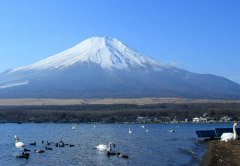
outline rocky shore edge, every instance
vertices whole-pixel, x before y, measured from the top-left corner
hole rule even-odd
[[[208,145],[207,146],[207,150],[206,154],[203,157],[203,159],[200,165],[201,166],[240,166],[240,140],[235,140],[231,142],[227,142],[221,141],[219,139],[217,140],[206,140]]]

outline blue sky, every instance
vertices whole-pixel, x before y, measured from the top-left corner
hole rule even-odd
[[[71,0],[0,0],[0,73],[7,69],[25,66],[33,63],[63,51],[77,44],[90,37],[111,37],[116,38],[136,50],[153,58],[168,64],[172,64],[192,72],[202,74],[212,74],[225,77],[240,84],[240,0],[234,0],[229,1],[223,0],[150,0]]]

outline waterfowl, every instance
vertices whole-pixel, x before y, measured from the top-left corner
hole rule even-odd
[[[60,143],[62,144],[59,144],[59,147],[64,147],[64,143]]]
[[[44,153],[46,151],[42,150],[38,149],[40,150],[35,150],[35,153]]]
[[[117,155],[116,156],[124,158],[128,158],[130,157],[124,154],[120,154],[119,152],[115,154]]]
[[[21,155],[18,155],[15,157],[20,158],[24,158],[28,159],[30,154],[29,153],[25,153],[23,151]]]
[[[112,142],[110,143],[109,144],[109,148],[105,145],[101,144],[95,147],[96,149],[101,150],[110,150],[111,152],[111,146],[112,144],[115,148],[115,144]]]
[[[54,145],[57,147],[60,145],[57,143]]]
[[[31,145],[35,145],[36,147],[36,142],[32,143],[29,144]]]
[[[47,145],[51,145],[50,144],[47,140]]]
[[[29,155],[31,154],[27,153],[22,152],[22,155],[24,155],[31,156]]]
[[[74,147],[74,145],[72,144],[68,145],[71,147]]]
[[[111,147],[112,144],[115,149],[115,143],[111,142],[110,144],[109,142],[109,146],[108,150],[107,155],[116,155],[116,154],[113,150],[113,153]]]
[[[129,134],[133,133],[132,132],[129,127]]]
[[[52,150],[52,148],[46,147],[45,148],[45,149],[50,150]]]
[[[239,125],[236,123],[234,123],[233,128],[233,133],[223,133],[221,137],[221,140],[219,141],[225,141],[226,142],[236,140],[238,137],[236,130],[236,127]]]
[[[116,152],[107,151],[106,155],[116,155]]]
[[[24,148],[24,151],[31,151],[28,149]]]
[[[94,147],[97,149],[100,150],[106,150],[107,148],[107,146],[102,144],[99,145]]]
[[[30,157],[27,155],[18,155],[15,157],[20,158],[24,158],[28,159]]]
[[[25,147],[24,143],[16,141],[18,140],[17,135],[15,135],[15,146],[16,148]]]
[[[42,145],[44,143],[43,139],[42,141]]]

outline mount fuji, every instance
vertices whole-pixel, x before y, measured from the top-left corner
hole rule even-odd
[[[114,38],[98,37],[92,37],[69,49],[28,66],[10,69],[0,74],[0,97],[3,98],[111,98],[154,97],[174,97],[197,98],[224,99],[240,99],[240,85],[222,77],[208,74],[197,74],[165,64],[162,62],[151,58],[138,52]]]

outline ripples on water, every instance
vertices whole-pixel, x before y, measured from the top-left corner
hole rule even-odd
[[[69,165],[109,166],[136,165],[156,165],[177,166],[182,165],[186,166],[199,165],[206,148],[206,144],[200,142],[195,133],[195,129],[213,129],[216,127],[231,127],[233,124],[177,124],[180,128],[176,128],[176,124],[145,124],[145,128],[140,128],[140,124],[95,124],[96,128],[95,129],[93,124],[83,124],[75,125],[76,129],[72,130],[72,124],[0,124],[0,129],[1,139],[0,143],[1,157],[1,165],[30,165],[53,166],[60,165],[64,166]],[[115,151],[129,155],[129,159],[121,158],[116,156],[106,157],[106,151],[100,151],[93,148],[100,144],[108,144],[113,141],[116,145]],[[30,155],[28,160],[20,158],[16,158],[17,155],[20,155],[24,148],[15,148],[15,134],[19,137],[20,141],[24,143],[26,147],[31,150]],[[62,139],[65,143],[74,144],[74,147],[64,146],[66,147],[55,147],[55,144]],[[45,145],[42,144],[42,140],[50,142],[50,146],[53,150],[45,150]],[[45,153],[35,154],[33,150],[42,149],[46,151]],[[168,133],[167,130],[172,130],[172,129],[177,131],[174,133]],[[29,146],[33,142],[37,142],[37,146]],[[130,126],[132,134],[127,133]],[[151,130],[146,133],[146,129]]]

